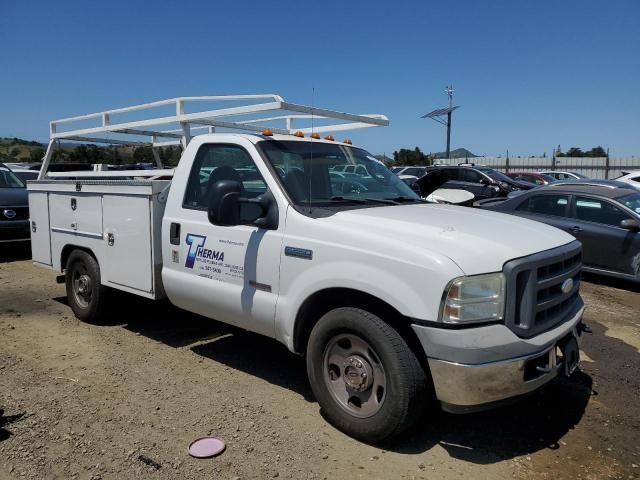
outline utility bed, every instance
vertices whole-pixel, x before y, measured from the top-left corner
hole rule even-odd
[[[161,244],[161,226],[170,180],[43,180],[28,182],[33,262],[62,272],[65,266],[65,249],[70,252],[72,246],[85,248],[95,254],[101,266],[101,281],[105,285],[149,298],[164,297],[161,276],[162,259]],[[62,251],[62,256],[52,256],[52,252]]]

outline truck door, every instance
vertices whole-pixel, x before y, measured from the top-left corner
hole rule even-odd
[[[173,184],[163,222],[163,283],[169,299],[176,305],[187,310],[269,336],[274,336],[274,316],[279,284],[279,263],[284,222],[275,230],[265,230],[250,224],[261,212],[256,204],[243,204],[241,219],[247,223],[236,226],[217,226],[209,222],[207,212],[208,204],[207,193],[210,186],[221,180],[234,180],[241,184],[243,197],[255,197],[266,192],[267,185],[248,151],[240,145],[203,143],[198,149],[188,178],[174,178]],[[177,187],[176,182],[186,183],[186,187]]]

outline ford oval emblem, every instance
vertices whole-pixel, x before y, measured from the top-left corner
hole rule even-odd
[[[568,278],[562,283],[561,287],[561,291],[565,294],[567,294],[572,290],[574,283],[572,278]]]
[[[16,217],[16,213],[14,210],[10,209],[6,209],[3,211],[3,215],[8,219],[12,219]]]

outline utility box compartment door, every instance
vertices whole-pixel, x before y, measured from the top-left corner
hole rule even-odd
[[[29,192],[28,201],[29,199],[29,207],[31,238],[32,261],[50,266],[52,264],[51,257],[51,243],[49,219],[49,197],[47,192]]]
[[[77,193],[62,193],[56,192],[50,194],[51,228],[53,232],[75,234],[92,238],[102,238],[102,216],[101,195]]]
[[[109,283],[114,283],[146,292],[153,292],[153,265],[151,245],[151,206],[149,197],[114,195],[104,195],[102,200],[105,244],[104,255],[105,263],[101,266],[104,271],[105,280]]]

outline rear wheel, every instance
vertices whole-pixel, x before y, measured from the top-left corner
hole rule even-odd
[[[66,267],[66,292],[69,305],[77,318],[85,322],[92,323],[101,323],[104,319],[104,305],[105,287],[101,285],[100,270],[98,263],[93,256],[82,250],[75,250],[69,256]]]
[[[398,332],[377,316],[358,308],[338,308],[327,313],[316,324],[310,336],[307,349],[307,369],[312,389],[327,419],[339,429],[351,436],[369,442],[378,442],[392,438],[402,433],[419,420],[427,406],[426,376],[416,356]]]

